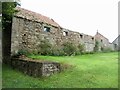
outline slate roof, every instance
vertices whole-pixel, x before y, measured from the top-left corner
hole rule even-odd
[[[50,19],[50,18],[35,12],[25,9],[21,8],[22,7],[18,7],[16,8],[19,12],[16,13],[15,16],[18,17],[24,18],[30,20],[40,22],[46,23],[56,27],[60,27],[61,26],[52,19]]]

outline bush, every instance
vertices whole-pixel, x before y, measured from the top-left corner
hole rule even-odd
[[[71,55],[75,55],[77,51],[77,48],[72,44],[74,43],[67,42],[65,43],[63,43],[63,48],[62,49],[64,53],[64,55],[71,56]]]
[[[19,50],[18,53],[20,55],[28,55],[29,54],[28,51],[24,50]]]
[[[113,50],[111,48],[107,47],[101,47],[101,51],[104,52],[112,52]]]
[[[79,44],[78,47],[78,51],[79,53],[77,54],[83,54],[85,50],[84,49],[84,44]]]
[[[33,51],[32,54],[38,55],[36,54],[44,55],[59,56],[68,56],[75,55],[88,54],[86,53],[91,54],[93,54],[93,52],[85,52],[84,45],[85,44],[80,44],[77,46],[76,47],[73,43],[67,42],[63,43],[60,49],[60,47],[55,47],[50,44],[49,41],[45,40],[42,40],[40,44],[38,46],[38,50],[37,51]]]
[[[46,40],[42,40],[40,44],[38,46],[38,54],[45,55],[51,55],[52,53],[52,45]]]
[[[55,56],[64,56],[64,51],[60,48],[61,49],[57,48],[53,48],[52,51],[52,55]]]
[[[26,55],[30,54],[27,50],[23,50],[21,49],[19,50],[18,50],[17,54],[16,54],[11,57],[15,57],[16,58],[23,55],[28,56]]]
[[[93,51],[89,51],[91,52],[85,52],[82,54],[94,54],[96,52]]]
[[[40,44],[38,46],[38,51],[33,51],[32,55],[33,54],[38,54],[43,55],[47,55],[60,56],[67,56],[65,55],[69,56],[72,55],[76,55],[77,51],[77,47],[76,47],[71,43],[69,42],[63,43],[62,47],[60,48],[53,47],[47,40],[42,40]]]
[[[38,55],[38,51],[34,50],[33,49],[31,54],[36,55]]]

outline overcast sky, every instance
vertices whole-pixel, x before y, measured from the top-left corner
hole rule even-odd
[[[111,43],[118,35],[118,1],[120,0],[21,0],[21,7],[32,11],[37,12],[41,14],[49,17],[53,19],[61,26],[68,29],[82,33],[83,33],[94,36],[95,35],[97,30],[103,35],[108,38]]]

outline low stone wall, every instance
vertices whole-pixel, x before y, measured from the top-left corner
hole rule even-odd
[[[19,69],[17,70],[21,71],[26,74],[32,76],[36,77],[45,76],[49,76],[55,73],[61,72],[60,71],[60,64],[56,62],[41,61],[37,60],[27,60],[14,58],[14,59],[11,60],[11,64],[13,69]]]

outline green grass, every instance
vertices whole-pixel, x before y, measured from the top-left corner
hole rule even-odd
[[[35,78],[25,75],[22,73],[18,71],[14,70],[13,71],[10,67],[3,65],[3,88],[117,88],[118,86],[118,53],[116,52],[113,52],[109,53],[104,53],[90,54],[79,56],[46,56],[30,55],[29,57],[38,59],[43,60],[49,60],[58,62],[63,63],[65,63],[74,66],[60,73],[53,75],[49,77],[37,78]]]

